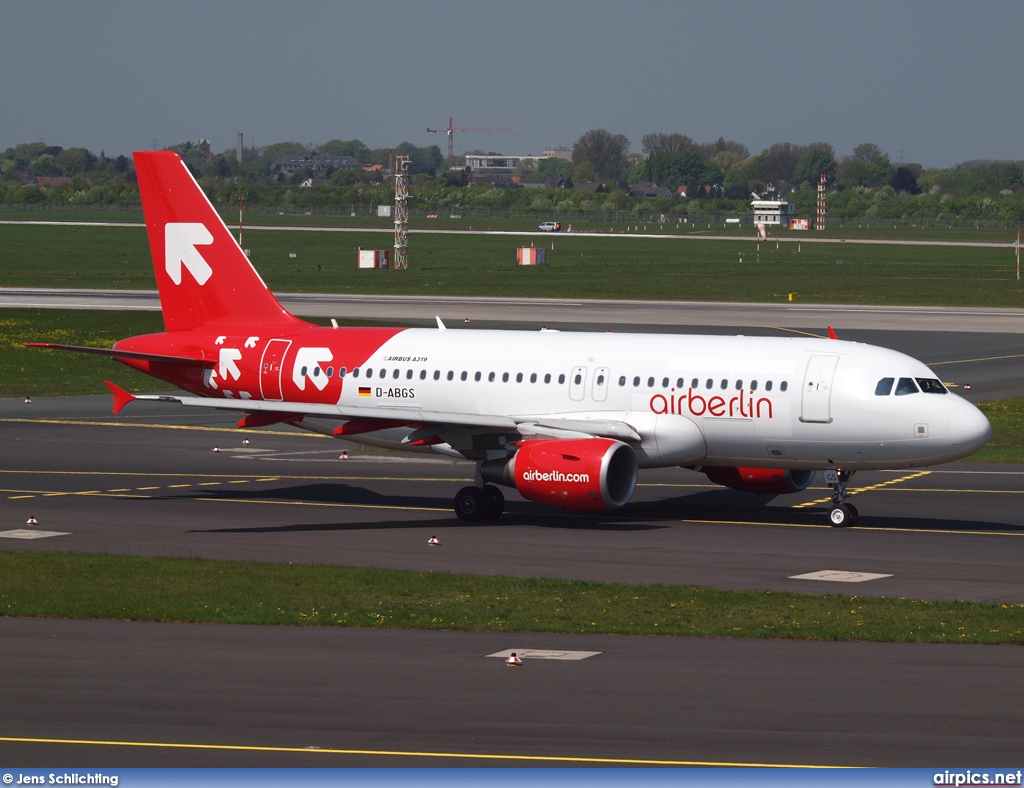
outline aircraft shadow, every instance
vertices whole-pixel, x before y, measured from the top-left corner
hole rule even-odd
[[[623,509],[612,513],[597,514],[563,511],[523,501],[508,501],[503,515],[498,520],[460,521],[450,509],[451,498],[421,495],[384,494],[363,487],[338,483],[318,483],[250,491],[242,490],[192,491],[160,497],[165,500],[188,498],[233,501],[272,501],[363,506],[386,510],[398,507],[433,510],[425,519],[385,520],[358,519],[331,523],[295,523],[192,530],[198,533],[262,533],[312,531],[353,531],[374,529],[515,527],[520,526],[589,531],[634,532],[663,529],[681,521],[696,520],[726,524],[741,522],[769,525],[805,525],[828,526],[827,507],[823,505],[802,509],[775,505],[776,496],[755,494],[726,489],[705,491],[672,498],[632,502]],[[848,529],[869,528],[876,530],[976,533],[1024,533],[1024,526],[989,521],[940,518],[895,516],[862,510],[858,523]]]

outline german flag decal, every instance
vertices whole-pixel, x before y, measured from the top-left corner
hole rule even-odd
[[[371,387],[359,387],[358,394],[361,397],[367,397],[371,396]]]

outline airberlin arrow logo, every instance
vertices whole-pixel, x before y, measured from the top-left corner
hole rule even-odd
[[[213,243],[213,237],[203,223],[166,223],[165,228],[165,265],[167,273],[176,286],[182,283],[182,267],[186,267],[200,286],[204,285],[212,274],[212,269],[196,246],[206,246]]]

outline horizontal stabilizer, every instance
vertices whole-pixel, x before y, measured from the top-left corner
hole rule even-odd
[[[103,381],[113,395],[113,414],[117,415],[123,408],[127,404],[135,400],[135,396],[129,392],[121,388],[110,381]]]
[[[69,351],[108,356],[115,359],[132,359],[167,363],[196,364],[209,367],[217,366],[217,361],[212,359],[200,359],[192,357],[177,356],[84,346],[77,346],[49,343],[23,343],[27,347]]]

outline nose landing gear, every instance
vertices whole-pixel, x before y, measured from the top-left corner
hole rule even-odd
[[[825,482],[832,488],[832,500],[829,512],[829,520],[834,527],[845,527],[854,525],[859,517],[859,513],[853,504],[845,503],[847,496],[847,485],[855,472],[838,469],[824,471]]]

